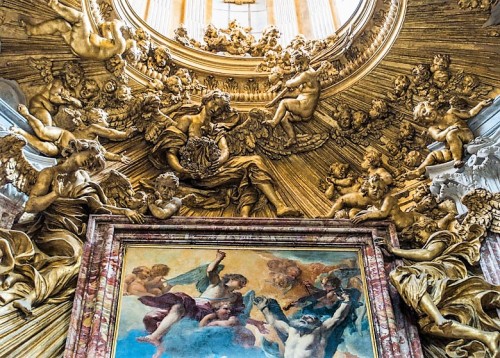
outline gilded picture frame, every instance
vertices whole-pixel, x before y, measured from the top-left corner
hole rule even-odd
[[[232,356],[249,357],[282,356],[287,349],[302,349],[300,343],[292,343],[296,322],[309,315],[316,317],[321,331],[331,341],[317,353],[332,357],[336,353],[349,353],[351,357],[422,357],[418,335],[414,326],[401,312],[399,300],[387,280],[387,273],[397,262],[385,262],[380,250],[374,243],[374,237],[387,236],[397,245],[397,238],[393,226],[385,222],[370,223],[355,227],[345,220],[228,218],[199,219],[178,217],[162,221],[151,219],[140,225],[128,223],[125,219],[108,216],[92,216],[90,221],[65,353],[65,357],[181,357]],[[235,289],[243,303],[210,301],[209,311],[202,311],[205,294],[197,281],[207,275],[212,285],[212,274],[221,280],[235,272],[245,277],[245,286]],[[182,301],[183,312],[158,340],[150,339],[159,331],[163,321],[171,320],[172,305],[178,303]],[[160,264],[167,268],[153,288],[151,268]],[[279,313],[263,306],[262,299],[278,303]],[[335,286],[327,297],[327,284]],[[220,313],[225,307],[230,313],[226,316]],[[318,330],[303,331],[312,335]],[[284,322],[284,328],[275,322]]]

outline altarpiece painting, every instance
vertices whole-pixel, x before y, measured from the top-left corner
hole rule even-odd
[[[383,255],[374,242],[376,237],[386,237],[397,243],[394,227],[384,222],[375,225],[356,228],[346,221],[298,219],[214,219],[208,222],[193,218],[175,218],[162,222],[150,220],[143,225],[132,225],[125,221],[105,216],[92,217],[76,296],[66,356],[137,357],[280,357],[302,350],[308,354],[329,357],[391,357],[420,352],[415,328],[401,313],[397,300],[390,291],[386,272],[394,263],[384,263]]]

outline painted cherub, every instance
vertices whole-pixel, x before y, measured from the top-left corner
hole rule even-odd
[[[151,272],[150,268],[146,266],[138,266],[133,269],[131,274],[126,274],[124,281],[124,287],[123,291],[124,295],[149,296],[153,296],[153,294],[148,292],[145,286],[146,282],[150,278]]]
[[[223,301],[221,302],[217,302],[212,304],[214,311],[203,317],[199,323],[199,327],[219,326],[217,327],[232,327],[237,326],[241,324],[237,316],[233,315],[232,314],[233,305],[229,302]]]
[[[173,287],[166,282],[165,277],[168,273],[170,269],[166,264],[155,264],[150,268],[147,266],[138,266],[133,269],[131,274],[126,275],[124,281],[124,295],[147,296],[158,296],[168,292]]]
[[[80,57],[96,60],[106,60],[116,55],[122,54],[126,49],[127,45],[127,41],[123,36],[121,32],[122,24],[119,20],[107,21],[101,24],[101,28],[102,36],[93,31],[87,11],[87,6],[82,6],[82,12],[68,6],[62,4],[57,0],[49,0],[48,4],[60,17],[37,24],[32,24],[28,23],[24,20],[20,20],[20,24],[25,30],[28,35],[60,35],[66,43],[70,46],[73,53]]]
[[[485,107],[492,103],[491,99],[482,101],[470,110],[465,110],[454,108],[458,98],[453,97],[450,101],[450,107],[446,113],[441,115],[433,103],[426,101],[419,103],[414,110],[414,118],[430,125],[426,132],[434,140],[445,143],[446,149],[431,152],[421,164],[418,168],[405,174],[404,178],[409,180],[416,178],[424,174],[425,170],[428,166],[452,160],[454,161],[454,167],[459,168],[464,165],[463,156],[464,145],[470,142],[474,139],[474,135],[468,126],[466,121],[475,116]]]
[[[179,198],[174,196],[179,186],[179,179],[173,172],[167,172],[158,176],[155,180],[154,195],[150,196],[149,199],[148,206],[150,211],[153,216],[159,219],[167,219],[178,213],[183,203],[187,203],[194,200],[194,195],[190,194],[182,198]]]
[[[154,264],[151,268],[150,275],[148,279],[144,284],[145,289],[146,287],[147,292],[153,294],[154,296],[158,296],[163,294],[169,292],[173,285],[169,285],[165,277],[169,273],[170,269],[167,265],[163,264]]]

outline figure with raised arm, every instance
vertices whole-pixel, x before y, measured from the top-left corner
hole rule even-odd
[[[278,106],[274,116],[271,120],[264,122],[272,126],[273,128],[281,124],[288,137],[288,139],[285,146],[289,147],[296,143],[296,135],[292,123],[310,120],[318,104],[321,88],[319,78],[319,73],[322,69],[322,66],[317,70],[310,66],[310,58],[307,52],[300,50],[295,50],[292,55],[292,64],[297,72],[293,78],[285,82],[285,89],[276,96],[266,107],[271,107],[278,103]]]
[[[146,329],[150,334],[146,336],[137,338],[137,341],[151,343],[157,347],[157,351],[154,357],[160,357],[165,348],[161,343],[164,336],[168,333],[172,326],[185,317],[200,321],[206,316],[215,312],[212,304],[217,302],[224,301],[232,305],[232,315],[237,315],[243,311],[244,307],[242,296],[238,291],[245,287],[247,280],[245,277],[239,274],[227,274],[220,278],[218,267],[221,262],[226,256],[225,252],[218,250],[215,259],[207,266],[206,273],[209,283],[208,287],[204,291],[198,298],[194,298],[182,292],[169,292],[157,297],[151,297],[145,296],[138,298],[142,303],[160,309],[148,314],[144,318],[144,322]]]
[[[101,137],[115,141],[122,141],[132,136],[138,130],[134,127],[130,127],[125,131],[120,131],[110,128],[106,120],[108,115],[104,110],[97,108],[92,108],[85,111],[82,119],[82,113],[78,110],[73,110],[69,108],[64,109],[71,117],[76,128],[71,132],[65,129],[53,126],[46,126],[37,118],[30,114],[26,106],[20,104],[17,109],[27,120],[35,132],[36,137],[20,128],[12,127],[11,131],[19,134],[26,138],[27,142],[45,155],[54,157],[61,155],[63,149],[67,147],[71,141],[78,139],[93,140],[97,141]],[[129,157],[106,151],[101,145],[101,150],[104,154],[106,160],[116,161],[129,162]]]
[[[75,90],[81,83],[84,78],[84,71],[81,65],[75,62],[68,61],[64,63],[63,69],[60,75],[54,77],[52,81],[45,86],[42,91],[34,95],[29,102],[29,111],[46,126],[53,126],[53,118],[57,113],[60,106],[69,106],[75,108],[82,108],[82,103],[79,99],[75,97]]]
[[[125,50],[127,46],[127,42],[121,32],[122,24],[119,20],[107,21],[102,23],[100,27],[102,36],[94,32],[91,25],[88,12],[87,5],[82,2],[82,11],[77,10],[68,6],[62,4],[57,0],[49,0],[48,5],[61,17],[36,24],[30,24],[24,20],[20,20],[20,25],[25,28],[27,35],[60,35],[66,43],[70,46],[73,53],[79,57],[96,60],[106,60],[116,55],[122,54]]]
[[[425,160],[414,170],[404,174],[404,178],[410,180],[418,177],[424,174],[425,170],[428,166],[454,160],[454,167],[459,168],[464,165],[463,155],[464,145],[470,142],[474,139],[474,135],[468,126],[467,121],[475,116],[485,107],[492,103],[491,99],[482,101],[470,110],[457,109],[455,105],[457,98],[453,97],[450,101],[450,107],[445,114],[440,114],[434,104],[428,101],[420,102],[414,109],[414,118],[430,125],[426,132],[428,136],[437,141],[445,143],[446,148],[429,153]]]
[[[482,228],[465,240],[451,231],[438,231],[437,224],[425,219],[415,223],[412,228],[415,235],[414,240],[423,247],[416,249],[403,249],[394,247],[388,239],[379,239],[379,244],[383,246],[388,253],[405,259],[405,265],[397,267],[390,274],[390,279],[406,303],[418,313],[421,330],[427,334],[455,340],[446,347],[446,351],[468,352],[468,356],[483,355],[489,351],[492,357],[498,357],[500,353],[500,326],[493,312],[500,307],[500,287],[488,283],[478,276],[469,276],[466,264],[475,264],[480,259],[480,238],[484,232]],[[476,346],[469,344],[463,340],[479,342]]]
[[[284,358],[313,357],[324,357],[329,338],[335,328],[341,324],[347,317],[350,312],[351,302],[346,292],[342,297],[340,305],[330,317],[323,321],[315,314],[304,314],[299,318],[288,321],[286,318],[275,314],[269,307],[271,300],[264,297],[256,297],[254,300],[255,305],[261,310],[267,322],[277,330],[284,338]]]
[[[339,197],[335,202],[325,217],[328,218],[339,218],[340,212],[343,211],[349,211],[340,218],[354,218],[360,211],[365,210],[370,206],[378,208],[380,207],[388,191],[387,185],[379,175],[376,174],[367,178],[366,178],[357,192],[348,193]]]
[[[0,306],[12,302],[13,306],[29,316],[33,306],[39,305],[50,299],[61,301],[69,298],[74,289],[74,282],[79,270],[87,221],[90,214],[117,214],[126,215],[132,222],[143,222],[142,215],[130,209],[109,205],[99,185],[91,181],[89,173],[102,170],[105,165],[105,160],[99,144],[95,141],[73,140],[64,151],[65,156],[57,165],[43,169],[38,173],[26,162],[21,152],[5,158],[0,154],[1,161],[17,162],[18,167],[24,168],[18,178],[10,178],[19,189],[28,192],[27,182],[32,182],[25,208],[28,213],[39,214],[38,220],[29,230],[29,238],[23,233],[32,247],[16,267],[16,277],[8,282],[0,293]],[[3,144],[12,146],[24,141],[21,137],[12,134],[1,139],[0,151],[3,155]],[[13,242],[10,246],[12,250],[19,250],[19,242]]]

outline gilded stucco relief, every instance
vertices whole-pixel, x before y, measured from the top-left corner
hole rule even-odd
[[[4,326],[0,355],[18,355],[20,351],[40,352],[30,341],[51,347],[49,356],[62,353],[70,305],[81,262],[89,215],[125,215],[132,223],[141,224],[147,215],[163,221],[175,216],[215,217],[328,218],[349,220],[356,226],[368,221],[387,220],[395,224],[401,247],[382,237],[376,243],[389,259],[402,258],[404,262],[388,274],[388,278],[418,322],[426,357],[500,356],[499,287],[490,267],[498,267],[498,171],[498,101],[500,73],[494,60],[499,57],[498,1],[366,1],[348,24],[324,39],[310,40],[299,34],[288,44],[278,44],[280,29],[270,25],[259,40],[235,20],[222,29],[207,24],[203,44],[191,38],[180,23],[172,40],[160,35],[127,10],[126,2],[89,0],[53,1],[0,0],[0,66],[2,105],[0,141],[0,185],[9,185],[0,198],[9,210],[0,233],[0,319]],[[57,333],[50,335],[33,330],[33,317],[41,317],[46,328],[51,325],[50,311],[60,313]],[[270,325],[275,321],[265,304],[258,304]],[[12,341],[21,330],[26,339]]]

